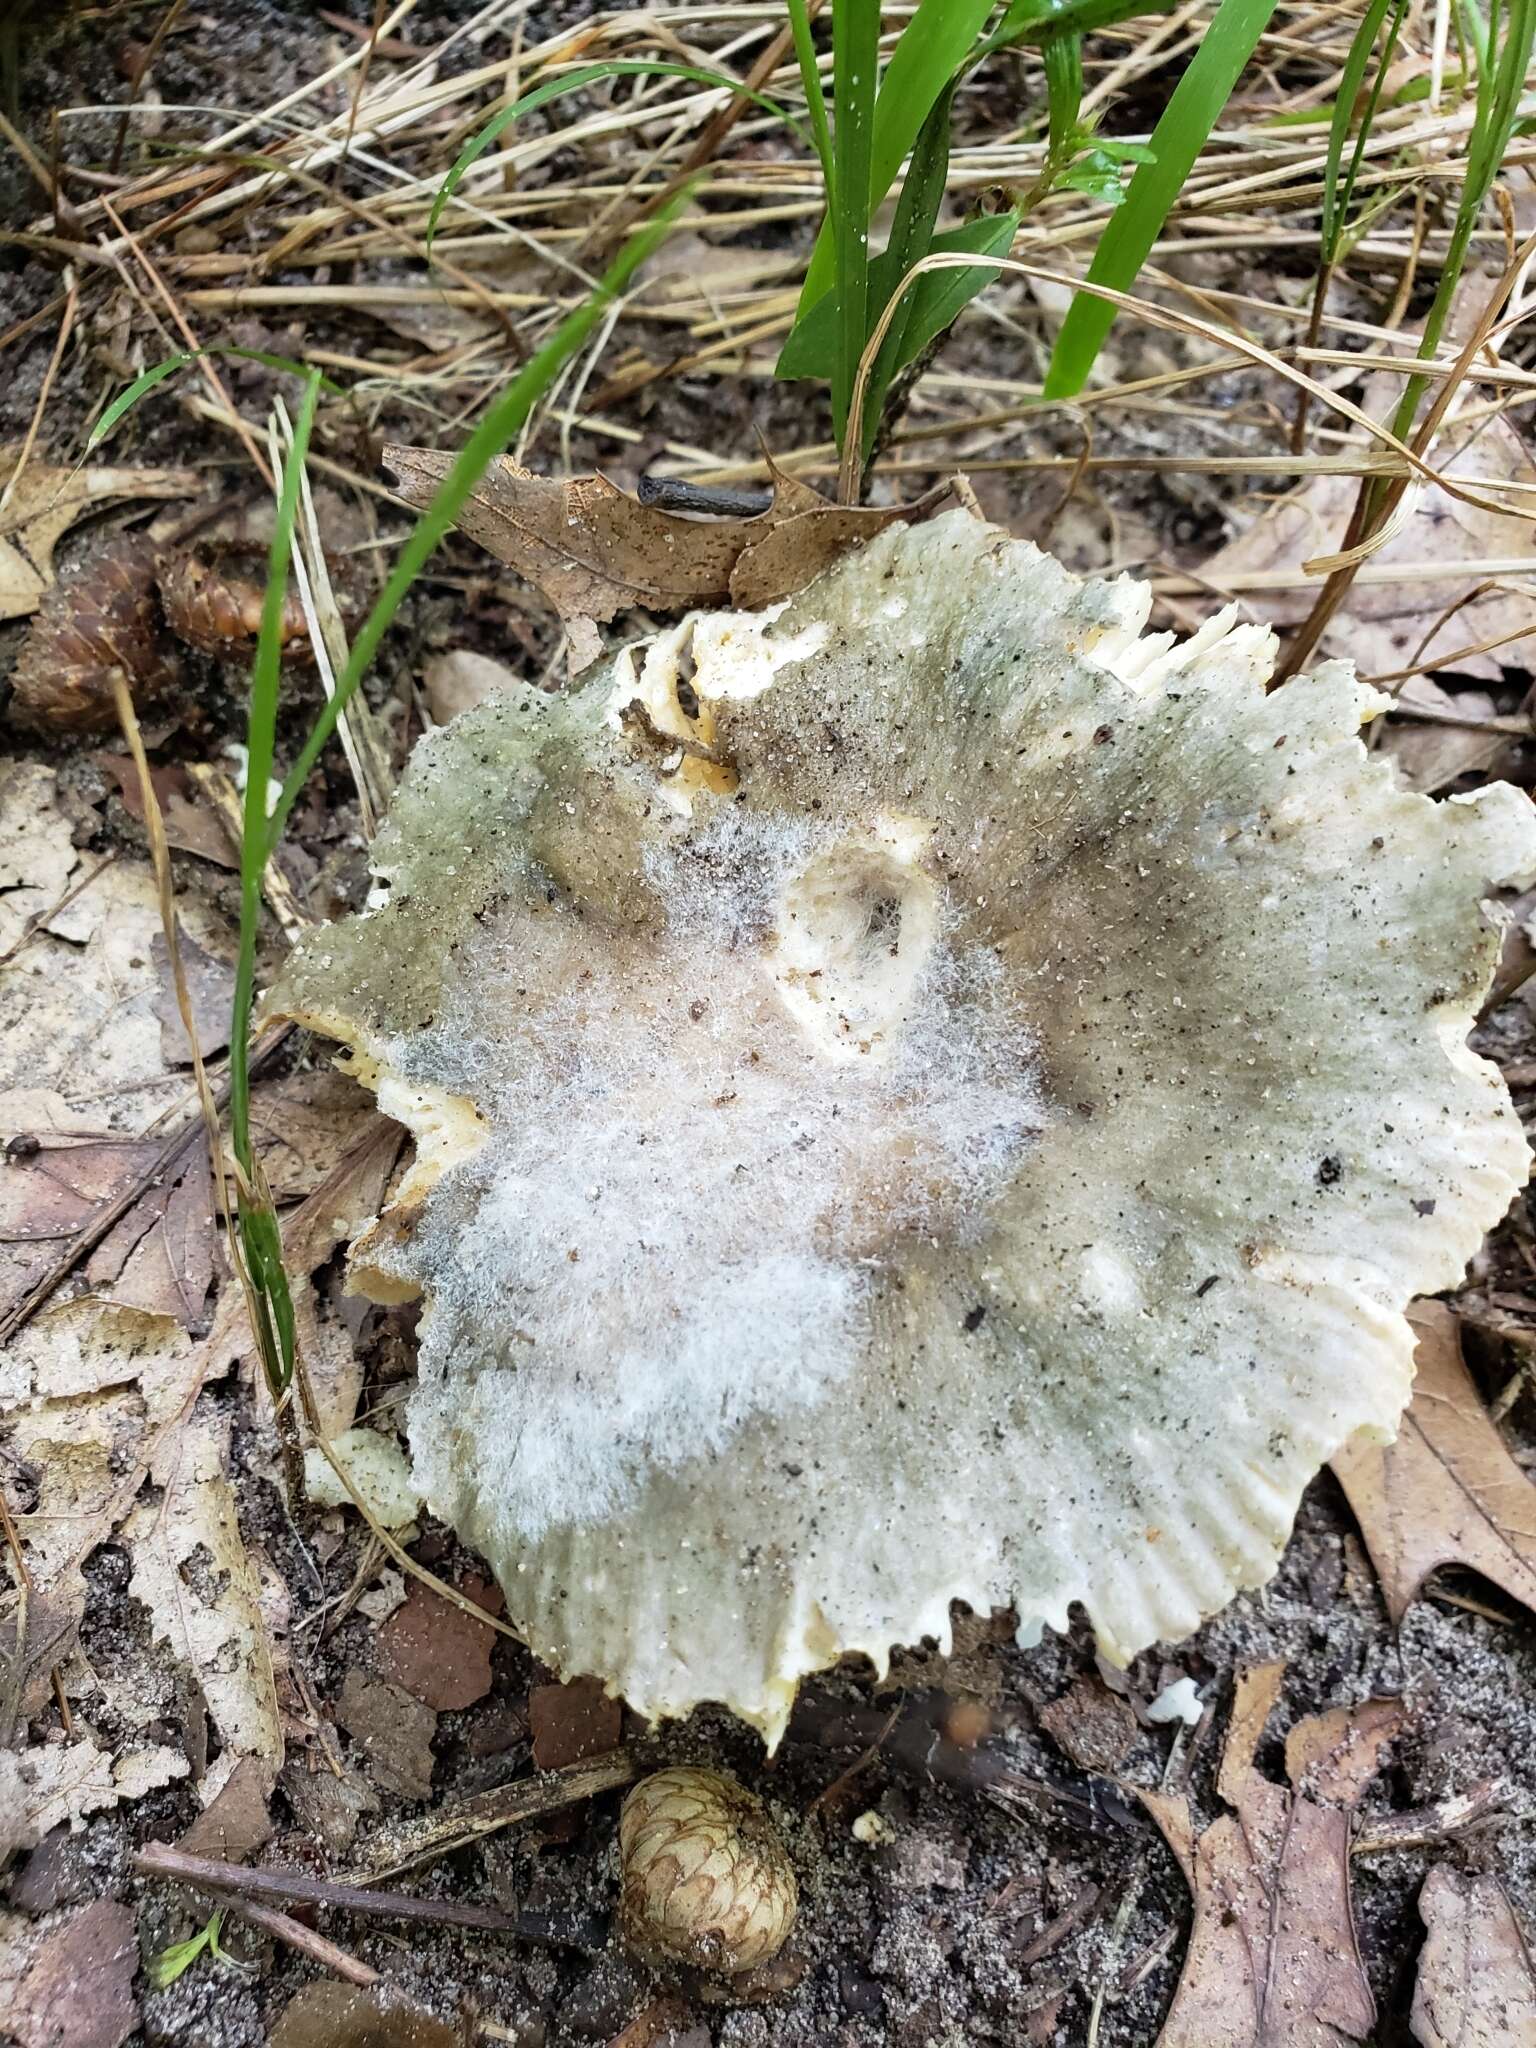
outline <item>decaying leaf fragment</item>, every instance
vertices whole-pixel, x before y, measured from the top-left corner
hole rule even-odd
[[[1457,1318],[1440,1303],[1425,1300],[1409,1313],[1417,1339],[1414,1393],[1394,1443],[1351,1443],[1336,1453],[1332,1464],[1359,1522],[1393,1622],[1400,1621],[1430,1575],[1439,1566],[1453,1563],[1479,1572],[1536,1612],[1536,1488],[1512,1457],[1486,1411],[1462,1358]]]
[[[1150,594],[1136,582],[1082,583],[1029,545],[957,512],[886,531],[782,606],[691,615],[568,693],[501,692],[421,742],[377,846],[378,908],[305,936],[270,1005],[342,1041],[385,1112],[412,1127],[417,1162],[352,1252],[354,1281],[382,1299],[425,1296],[410,1447],[427,1500],[492,1562],[513,1624],[561,1671],[597,1674],[649,1716],[721,1699],[776,1740],[801,1675],[858,1650],[884,1668],[893,1644],[949,1638],[952,1601],[1062,1628],[1080,1600],[1111,1658],[1175,1637],[1275,1567],[1303,1484],[1355,1431],[1390,1432],[1411,1385],[1410,1298],[1452,1283],[1527,1175],[1527,1150],[1500,1074],[1464,1046],[1498,949],[1485,891],[1536,864],[1536,814],[1505,785],[1442,804],[1403,791],[1358,736],[1382,701],[1335,663],[1266,695],[1271,638],[1222,618],[1185,643],[1143,634]]]
[[[504,458],[484,478],[457,520],[460,529],[544,593],[570,630],[573,674],[589,666],[601,650],[596,627],[632,605],[668,613],[728,600],[744,607],[767,606],[801,589],[844,552],[897,522],[925,518],[952,496],[950,484],[940,485],[909,505],[885,508],[836,506],[804,483],[775,470],[773,503],[765,513],[749,518],[704,519],[684,517],[642,504],[601,474],[571,479],[538,477]],[[452,456],[434,449],[390,445],[383,458],[406,502],[422,507],[430,503],[452,464]]]
[[[1419,1908],[1427,1933],[1420,1958],[1410,2023],[1414,2039],[1425,2048],[1503,2048],[1536,2040],[1536,1965],[1507,1893],[1496,1877],[1441,1864],[1430,1870],[1419,1895]]]
[[[1376,2007],[1358,1957],[1350,1894],[1349,1853],[1350,1815],[1380,1766],[1382,1746],[1401,1724],[1397,1702],[1379,1701],[1296,1724],[1287,1741],[1285,1762],[1295,1790],[1288,1792],[1254,1767],[1253,1755],[1278,1696],[1286,1665],[1277,1661],[1240,1672],[1218,1780],[1219,1795],[1235,1810],[1198,1835],[1184,1795],[1137,1791],[1182,1866],[1193,1895],[1195,1915],[1179,1985],[1157,2048],[1320,2048],[1370,2038]]]
[[[134,1562],[129,1591],[150,1610],[155,1634],[198,1681],[223,1747],[199,1788],[205,1804],[212,1800],[244,1757],[257,1760],[269,1785],[282,1765],[283,1745],[268,1632],[261,1613],[259,1580],[241,1537],[229,1474],[230,1423],[200,1407],[160,1450],[153,1474],[163,1490],[159,1500],[139,1506],[122,1527],[122,1540]]]

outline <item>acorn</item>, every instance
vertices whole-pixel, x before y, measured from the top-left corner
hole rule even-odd
[[[629,1793],[622,1808],[619,1831],[621,1868],[620,1928],[627,1946],[655,1968],[685,1966],[733,1978],[776,1956],[789,1935],[797,1910],[798,1888],[789,1856],[761,1801],[730,1778],[710,1770],[685,1766],[666,1769],[645,1779]]]
[[[11,676],[11,715],[17,724],[39,731],[86,733],[109,731],[118,726],[113,674],[121,674],[136,705],[163,694],[179,680],[179,669],[163,650],[154,584],[155,548],[145,536],[125,536],[108,544],[77,571],[46,591]]]

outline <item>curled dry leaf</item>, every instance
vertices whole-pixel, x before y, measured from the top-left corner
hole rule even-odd
[[[749,608],[766,606],[802,589],[843,553],[898,521],[920,520],[952,500],[952,485],[942,484],[910,505],[879,508],[837,506],[800,481],[775,470],[773,502],[766,512],[750,518],[706,519],[684,517],[642,504],[600,474],[566,480],[536,476],[503,458],[473,494],[456,522],[463,532],[544,592],[571,634],[573,673],[589,665],[601,649],[596,627],[633,605],[667,613],[727,601]],[[435,494],[454,459],[442,450],[390,445],[383,460],[407,503],[424,507]]]
[[[164,647],[154,584],[155,546],[142,535],[117,539],[45,593],[12,675],[12,715],[18,724],[39,732],[104,733],[118,728],[114,681],[121,676],[136,704],[161,696],[179,680],[179,668]]]
[[[1443,1864],[1431,1869],[1420,1892],[1419,1908],[1427,1933],[1419,1964],[1410,2022],[1414,2039],[1425,2048],[1509,2048],[1536,2041],[1536,1966],[1508,1896],[1496,1877]]]
[[[1479,1572],[1536,1612],[1536,1489],[1511,1456],[1485,1410],[1462,1358],[1457,1319],[1441,1304],[1425,1300],[1410,1313],[1417,1340],[1415,1389],[1396,1441],[1383,1447],[1356,1440],[1335,1455],[1333,1465],[1364,1535],[1392,1619],[1399,1622],[1433,1570],[1449,1563]]]
[[[1371,1700],[1358,1710],[1303,1721],[1289,1732],[1286,1763],[1296,1789],[1289,1792],[1255,1768],[1253,1756],[1278,1695],[1286,1666],[1278,1661],[1240,1672],[1217,1786],[1232,1811],[1198,1834],[1185,1796],[1137,1790],[1181,1865],[1194,1897],[1194,1920],[1180,1982],[1157,2048],[1322,2048],[1371,2038],[1376,2008],[1357,1953],[1350,1889],[1350,1812],[1379,1766],[1381,1749],[1401,1722],[1396,1702]]]
[[[117,499],[162,499],[192,496],[200,487],[198,472],[188,469],[97,466],[88,468],[65,469],[30,461],[0,512],[0,620],[26,616],[37,610],[44,593],[53,582],[53,554],[59,538],[90,510]],[[0,488],[11,481],[18,449],[0,450]]]

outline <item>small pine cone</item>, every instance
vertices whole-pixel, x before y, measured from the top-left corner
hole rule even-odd
[[[161,569],[160,591],[169,625],[183,641],[207,654],[224,657],[246,657],[255,646],[260,627],[267,573],[267,550],[251,543],[199,543]],[[308,628],[297,588],[291,579],[284,601],[281,638],[284,657],[308,661],[312,658]]]
[[[246,658],[254,651],[260,627],[268,567],[267,549],[253,542],[201,542],[161,571],[160,588],[168,622],[180,638],[200,651],[223,658]],[[281,647],[284,660],[307,664],[314,660],[308,625],[295,579],[290,576],[282,614]],[[359,584],[350,561],[330,564],[335,598],[349,633],[359,617]]]
[[[706,1769],[675,1767],[646,1778],[625,1798],[620,1821],[621,1881],[620,1922],[628,1947],[653,1966],[686,1965],[730,1977],[773,1958],[788,1937],[797,1909],[797,1883],[787,1852],[759,1800],[731,1779]]]
[[[17,724],[39,731],[91,733],[113,730],[118,724],[112,677],[121,672],[136,705],[162,693],[178,679],[178,670],[162,651],[154,584],[155,550],[146,538],[131,535],[110,543],[78,571],[46,591],[12,674],[11,714]]]

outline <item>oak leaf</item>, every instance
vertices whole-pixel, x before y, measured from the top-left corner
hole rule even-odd
[[[1456,1317],[1441,1304],[1425,1300],[1409,1313],[1418,1337],[1414,1394],[1395,1442],[1387,1446],[1353,1442],[1333,1458],[1333,1466],[1359,1522],[1393,1621],[1399,1622],[1432,1571],[1449,1563],[1475,1570],[1536,1612],[1536,1489],[1515,1462],[1486,1413],[1462,1358]]]
[[[641,504],[601,474],[565,479],[535,476],[504,457],[484,478],[458,516],[458,528],[544,593],[568,628],[573,673],[589,665],[601,650],[597,626],[630,606],[668,613],[727,602],[758,609],[802,588],[843,553],[895,522],[925,517],[953,498],[952,484],[941,484],[908,506],[854,507],[833,504],[801,481],[775,470],[770,508],[752,517],[691,518]],[[411,505],[428,505],[453,464],[452,454],[422,447],[389,446],[383,458],[401,496]]]
[[[1410,2022],[1413,2037],[1425,2048],[1494,2048],[1536,2041],[1536,1966],[1507,1894],[1495,1877],[1440,1865],[1430,1870],[1419,1895],[1419,1909],[1427,1932],[1420,1958]]]
[[[1256,1768],[1253,1758],[1283,1681],[1285,1663],[1274,1662],[1240,1671],[1217,1787],[1232,1811],[1198,1834],[1185,1796],[1142,1790],[1137,1792],[1180,1863],[1194,1897],[1194,1922],[1177,1991],[1157,2048],[1326,2048],[1371,2037],[1375,2005],[1357,1953],[1350,1890],[1349,1855],[1351,1812],[1379,1766],[1381,1748],[1401,1724],[1398,1704],[1383,1699],[1302,1721],[1290,1731],[1285,1751],[1294,1789],[1289,1791]]]

